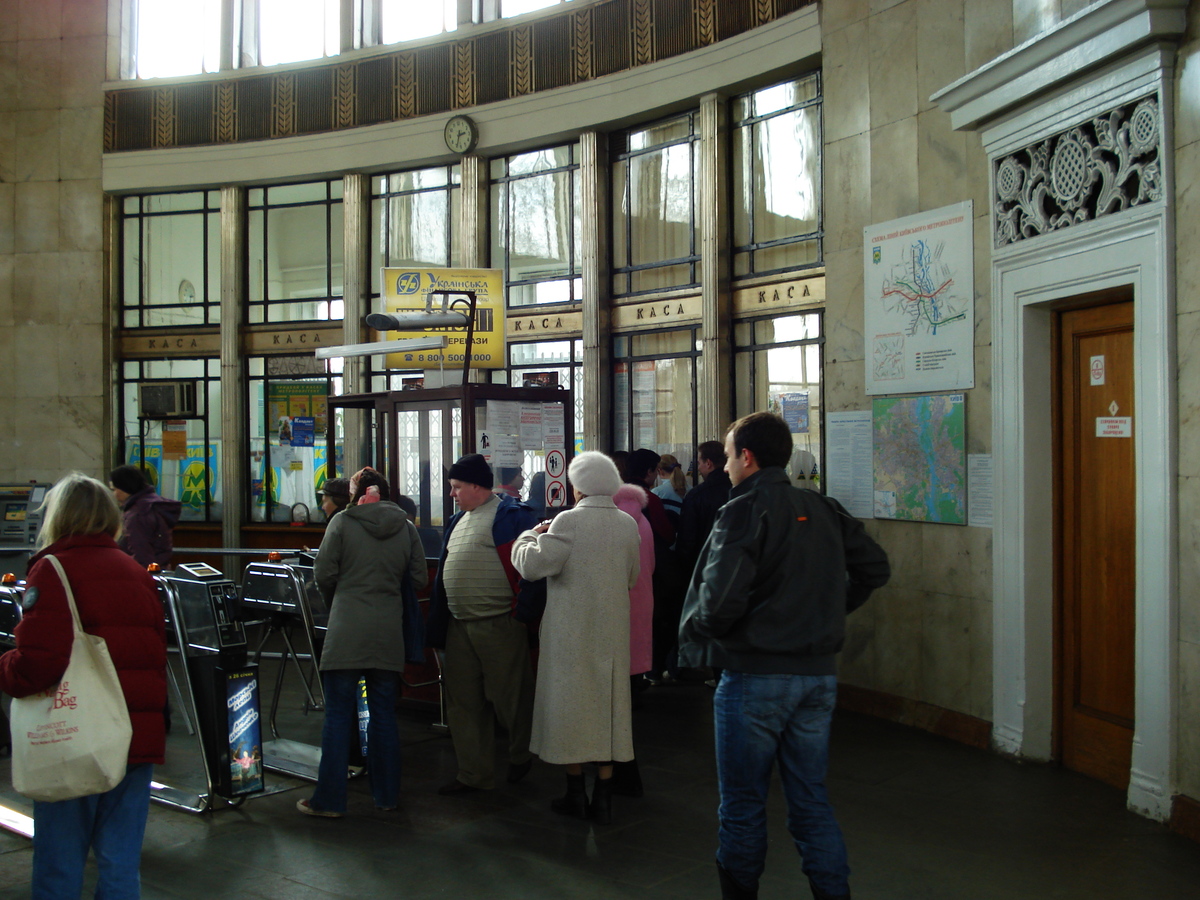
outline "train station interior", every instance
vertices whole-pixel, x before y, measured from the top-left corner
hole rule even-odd
[[[375,813],[363,778],[351,781],[351,814],[337,822],[296,815],[306,776],[272,765],[252,792],[202,753],[204,697],[190,698],[189,628],[216,628],[191,643],[237,650],[256,663],[264,740],[320,744],[306,606],[248,590],[247,572],[322,544],[322,484],[371,464],[408,498],[431,565],[454,507],[445,472],[462,453],[486,453],[500,486],[546,515],[565,502],[564,467],[575,452],[648,450],[673,456],[695,486],[698,447],[753,410],[778,411],[793,432],[792,480],[840,500],[889,554],[893,578],[850,618],[840,668],[829,787],[848,839],[855,897],[1191,897],[1200,878],[1200,356],[1200,259],[1188,251],[1200,222],[1200,0],[277,0],[224,0],[187,6],[149,0],[0,0],[0,355],[0,527],[0,647],[13,626],[45,490],[71,470],[104,480],[116,465],[137,464],[182,511],[162,595],[175,633],[175,706],[197,708],[175,721],[150,818],[142,870],[144,896],[715,897],[716,804],[711,695],[702,674],[640,693],[633,726],[647,794],[618,802],[613,826],[561,821],[546,809],[561,776],[540,762],[525,781],[473,797],[439,797],[454,756],[441,722],[435,656],[410,672],[401,711],[404,768],[400,811]],[[0,757],[0,899],[29,893],[28,801],[12,791]],[[763,897],[808,896],[776,795]]]

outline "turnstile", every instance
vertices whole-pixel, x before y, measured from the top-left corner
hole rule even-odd
[[[244,629],[237,617],[238,588],[218,570],[204,563],[181,564],[175,571],[155,575],[171,629],[175,636],[184,670],[184,711],[194,725],[203,764],[205,790],[191,791],[154,782],[151,797],[161,803],[197,813],[213,808],[218,797],[228,805],[239,805],[247,796],[265,791],[257,665],[248,662]]]
[[[254,656],[258,658],[266,641],[274,634],[280,635],[284,646],[272,695],[269,720],[271,739],[263,744],[263,762],[267,769],[314,782],[317,778],[321,751],[318,746],[282,738],[277,727],[277,715],[286,673],[290,668],[298,674],[305,693],[305,710],[324,710],[324,696],[318,666],[319,655],[328,621],[328,608],[313,578],[312,556],[305,554],[283,560],[274,553],[270,562],[251,562],[245,569],[241,589],[242,617],[265,622],[266,628]],[[298,633],[300,648],[293,638]]]

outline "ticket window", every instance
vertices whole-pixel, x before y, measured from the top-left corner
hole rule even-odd
[[[668,453],[675,456],[686,471],[690,469],[698,442],[720,437],[710,435],[698,436],[696,419],[697,399],[697,369],[699,362],[698,328],[621,335],[614,338],[613,367],[614,447],[605,450],[631,450],[646,448],[660,454]]]
[[[502,385],[470,384],[462,386],[332,398],[331,409],[358,408],[369,410],[370,428],[374,436],[376,468],[384,467],[392,490],[412,499],[417,509],[416,523],[429,557],[440,556],[443,527],[457,510],[449,491],[448,469],[461,455],[476,452],[485,456],[493,470],[495,490],[513,485],[515,469],[523,482],[516,491],[538,509],[566,504],[565,470],[574,446],[574,403],[572,391],[553,388],[515,388]],[[539,504],[530,496],[536,484],[540,485]]]
[[[755,411],[767,410],[782,415],[792,432],[794,449],[790,470],[794,483],[819,488],[823,469],[823,312],[815,310],[798,314],[736,321],[734,327],[735,415],[739,417]]]

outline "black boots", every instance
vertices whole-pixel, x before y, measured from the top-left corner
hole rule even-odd
[[[757,884],[753,889],[745,887],[737,881],[732,874],[718,863],[717,865],[720,883],[722,900],[757,900],[758,894]]]
[[[592,797],[589,809],[592,818],[597,824],[604,825],[612,824],[612,806],[613,784],[614,778],[605,779],[597,778],[594,785]]]
[[[636,759],[626,762],[615,762],[613,771],[612,784],[612,793],[617,796],[622,796],[640,798],[644,793],[643,785]]]
[[[589,806],[584,783],[584,776],[567,774],[567,789],[564,797],[551,801],[551,807],[554,812],[564,815],[585,819],[589,818]]]

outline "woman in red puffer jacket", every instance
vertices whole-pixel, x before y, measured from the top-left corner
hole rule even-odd
[[[66,670],[74,638],[72,619],[63,585],[46,555],[55,554],[69,578],[84,631],[105,639],[123,689],[133,728],[126,778],[113,790],[72,800],[34,803],[33,896],[41,898],[80,897],[88,848],[95,852],[99,874],[98,896],[138,897],[140,851],[148,812],[152,764],[163,762],[165,745],[166,647],[162,606],[149,573],[117,546],[122,514],[104,483],[74,472],[53,486],[47,497],[38,551],[29,564],[22,620],[15,630],[16,648],[0,657],[0,691],[21,698],[57,685]]]

